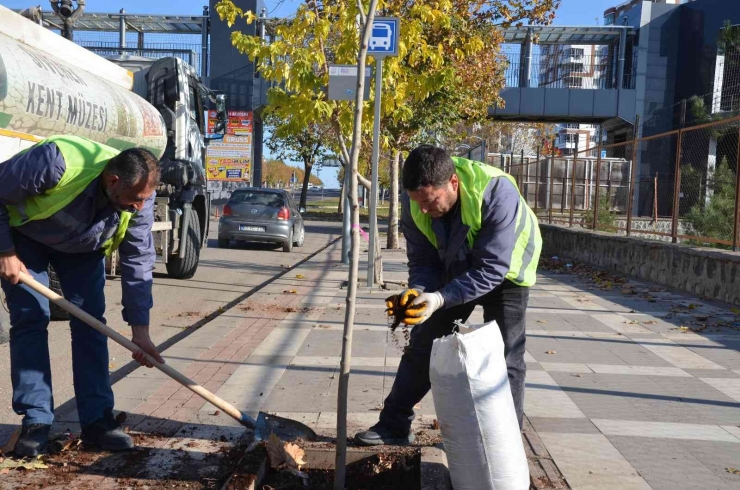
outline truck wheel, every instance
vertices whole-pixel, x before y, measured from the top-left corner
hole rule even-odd
[[[180,253],[176,255],[169,255],[166,267],[169,276],[176,279],[190,279],[195,273],[198,265],[200,249],[200,240],[201,240],[199,219],[195,210],[191,210],[189,217],[186,246],[184,250],[180,250]]]
[[[50,313],[50,319],[53,321],[65,321],[70,319],[70,314],[55,304],[51,302],[49,303]],[[51,290],[60,295],[63,296],[59,280],[54,269],[50,265],[48,269],[49,282],[49,286]]]

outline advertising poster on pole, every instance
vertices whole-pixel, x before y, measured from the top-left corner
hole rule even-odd
[[[228,121],[225,134],[223,139],[212,141],[207,148],[206,169],[207,176],[210,181],[227,182],[238,182],[247,183],[251,179],[253,112],[245,111],[228,111]],[[211,134],[216,122],[216,111],[208,111],[208,129]]]

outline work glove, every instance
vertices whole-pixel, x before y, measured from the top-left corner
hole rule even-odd
[[[444,299],[438,291],[431,293],[423,293],[417,296],[405,310],[405,317],[401,320],[404,324],[413,326],[421,324],[428,320],[432,315],[436,311],[444,306]]]
[[[412,300],[419,296],[421,292],[414,289],[408,289],[397,295],[393,295],[386,298],[387,316],[391,317],[393,316],[397,317],[399,316],[403,317],[402,312],[410,305]]]

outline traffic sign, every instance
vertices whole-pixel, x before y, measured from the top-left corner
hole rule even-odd
[[[381,18],[374,18],[371,35],[368,48],[368,54],[378,57],[391,56],[398,56],[398,47],[400,32],[400,21],[398,17]]]
[[[354,101],[357,87],[357,76],[358,70],[356,65],[329,65],[329,75],[328,100],[349,100]],[[370,91],[370,79],[372,72],[371,67],[365,67],[365,79],[363,99],[369,101]]]

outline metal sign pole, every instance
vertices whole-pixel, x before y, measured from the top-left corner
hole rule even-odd
[[[379,145],[379,140],[381,109],[382,79],[383,56],[376,56],[375,91],[373,137],[371,179],[370,210],[370,240],[368,251],[367,286],[371,288],[374,284],[375,246],[378,231],[377,226],[377,213],[378,175]]]

